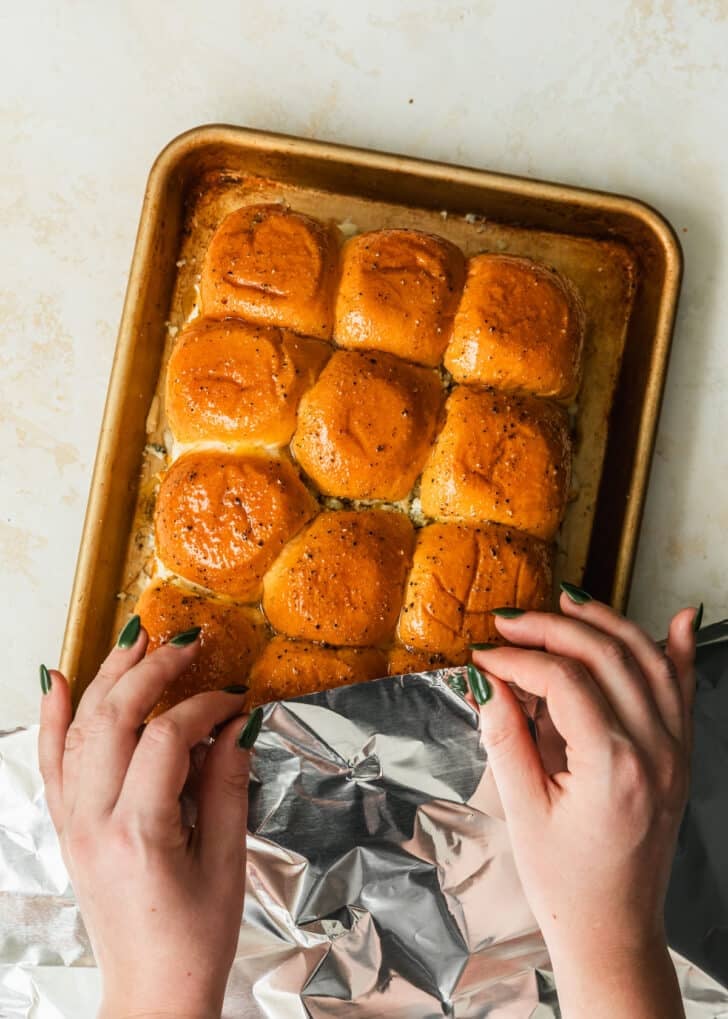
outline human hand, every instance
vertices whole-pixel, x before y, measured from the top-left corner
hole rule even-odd
[[[227,724],[207,754],[198,780],[196,825],[185,825],[180,800],[190,769],[192,749],[240,710],[241,692],[209,692],[189,698],[140,728],[166,686],[188,668],[199,649],[198,631],[189,631],[144,658],[148,637],[135,618],[122,632],[135,638],[131,647],[115,647],[83,695],[73,721],[69,685],[59,671],[41,672],[42,687],[51,686],[42,698],[39,755],[49,809],[103,979],[103,1000],[100,1015],[109,1019],[173,1016],[177,1019],[219,1017],[228,974],[234,957],[243,906],[249,753],[235,744],[242,724]],[[260,713],[250,717],[245,742],[249,744],[260,723]]]
[[[672,620],[665,654],[643,631],[602,604],[589,600],[580,605],[562,594],[562,616],[533,612],[498,620],[498,629],[514,646],[474,652],[474,662],[485,672],[492,695],[480,709],[482,735],[510,834],[515,860],[528,901],[542,930],[551,955],[564,1015],[599,1017],[682,1016],[674,973],[667,957],[663,921],[664,902],[677,833],[687,797],[692,703],[694,691],[694,609],[683,610]],[[552,722],[566,743],[566,770],[548,776],[510,683],[546,699]]]

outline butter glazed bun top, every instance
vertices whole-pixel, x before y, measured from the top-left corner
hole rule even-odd
[[[448,661],[461,662],[467,654],[469,643],[502,641],[490,612],[501,605],[543,610],[549,606],[552,591],[551,550],[547,544],[509,529],[493,525],[432,524],[419,530],[397,635],[408,646],[444,656]]]
[[[247,707],[275,700],[294,698],[312,692],[365,681],[385,675],[387,665],[385,653],[375,648],[325,647],[313,642],[293,640],[277,635],[272,639],[256,662],[250,675],[250,702]]]
[[[299,337],[287,330],[227,318],[222,320],[204,319],[195,321],[178,336],[168,364],[165,396],[167,420],[177,441],[189,443],[202,440],[235,441],[269,445],[283,445],[289,441],[296,425],[296,412],[301,395],[312,385],[331,352],[331,347],[321,341]]]
[[[457,382],[475,383],[507,390],[566,400],[574,397],[579,387],[584,329],[584,313],[581,300],[572,285],[554,270],[525,258],[502,255],[484,254],[470,258],[464,292],[455,319],[452,335],[445,357],[445,365]]]
[[[443,394],[438,372],[409,364],[387,354],[340,351],[334,354],[314,386],[302,399],[292,449],[297,460],[319,489],[326,495],[352,499],[402,500],[408,495],[425,462],[434,437]]]
[[[164,476],[159,490],[155,520],[157,553],[164,565],[186,579],[216,592],[248,601],[258,598],[263,575],[288,540],[316,513],[318,506],[290,463],[253,453],[244,455],[205,451],[186,455],[178,459]]]
[[[274,629],[293,637],[351,646],[385,645],[392,640],[402,600],[402,593],[414,543],[414,530],[408,517],[401,513],[382,510],[332,511],[322,513],[302,532],[287,545],[264,579],[263,610]]]
[[[157,581],[149,585],[142,594],[136,609],[149,636],[148,653],[178,634],[196,626],[201,627],[199,654],[187,670],[165,690],[153,713],[157,715],[190,695],[242,682],[261,651],[267,639],[265,621],[259,609],[218,600],[193,592],[174,583]]]
[[[341,275],[336,302],[335,340],[344,348],[384,351],[426,366],[439,365],[449,339],[454,315],[461,295],[465,273],[465,259],[460,249],[446,240],[418,231],[393,229],[364,233],[349,240],[343,249]]]
[[[338,245],[334,232],[322,223],[277,204],[245,206],[229,214],[216,231],[209,246],[202,270],[200,287],[203,314],[213,316],[236,316],[267,325],[278,325],[302,334],[324,339],[331,338],[333,325],[332,306],[337,267]]]
[[[567,415],[563,408],[540,399],[460,386],[453,390],[446,403],[446,420],[426,465],[421,482],[422,511],[430,518],[502,523],[543,539],[553,538],[563,517],[569,492],[571,449]]]

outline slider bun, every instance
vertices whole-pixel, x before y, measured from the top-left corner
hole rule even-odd
[[[299,463],[324,494],[351,499],[385,499],[394,501],[406,498],[422,469],[434,437],[443,394],[439,376],[435,371],[407,364],[388,354],[339,351],[333,355],[317,382],[301,401],[292,450]]]
[[[168,424],[179,442],[194,442],[200,440],[237,441],[281,446],[289,441],[295,427],[298,402],[307,388],[312,385],[331,352],[331,348],[320,341],[298,337],[287,330],[254,324],[231,318],[220,320],[207,318],[193,322],[178,336],[169,361],[166,379],[166,409]]]
[[[396,643],[390,650],[388,656],[388,675],[399,675],[429,671],[445,667],[451,664],[460,664],[446,659],[443,656],[420,649],[409,648]],[[464,662],[466,656],[462,655]]]
[[[263,324],[281,326],[300,333],[324,339],[330,338],[333,324],[332,309],[338,254],[338,245],[333,231],[315,220],[290,210],[279,204],[245,206],[228,215],[216,231],[209,246],[202,269],[200,288],[203,314],[215,316],[237,316]]]
[[[274,700],[290,699],[314,692],[374,679],[386,675],[386,655],[375,648],[327,647],[308,641],[294,641],[282,636],[277,636],[272,639],[256,662],[250,675],[251,699],[249,707]]]
[[[163,478],[158,495],[155,519],[157,553],[164,565],[186,579],[216,592],[244,600],[255,600],[259,595],[263,575],[285,544],[317,511],[317,504],[290,463],[255,454],[237,455],[220,452],[205,451],[185,455],[174,462]]]
[[[422,511],[433,519],[456,519],[475,522],[488,521],[506,524],[540,538],[552,539],[564,515],[569,489],[571,458],[571,444],[566,413],[558,406],[536,398],[505,394],[458,385],[446,402],[446,420],[424,470],[421,486]]]
[[[158,714],[184,699],[198,693],[244,682],[249,670],[266,641],[266,626],[261,612],[255,608],[222,601],[192,592],[172,582],[155,581],[144,590],[135,609],[149,637],[148,653],[170,640],[174,636],[195,626],[202,626],[199,654],[189,668],[165,690],[152,715]]]
[[[482,254],[470,259],[465,287],[445,357],[445,365],[457,382],[491,385],[497,388],[566,400],[574,397],[579,387],[584,328],[584,309],[578,294],[571,283],[550,268],[525,258],[503,255]]]
[[[501,606],[512,606],[527,609],[544,609],[550,606],[552,591],[552,553],[549,545],[504,527],[436,523],[425,527],[419,531],[398,628],[398,636],[401,642],[411,647],[442,655],[450,661],[462,661],[471,642],[502,642],[489,610]]]
[[[274,629],[293,637],[340,645],[361,646],[387,644],[393,635],[402,600],[402,592],[414,542],[414,532],[411,522],[404,514],[379,510],[362,511],[330,511],[321,513],[310,525],[288,544],[264,578],[263,609]]]
[[[335,339],[344,348],[381,350],[430,367],[439,364],[447,344],[465,276],[465,259],[459,248],[445,240],[419,231],[392,229],[365,233],[351,238],[343,248],[341,276],[336,302]]]

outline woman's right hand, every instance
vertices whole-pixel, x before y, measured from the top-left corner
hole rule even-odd
[[[665,654],[639,627],[594,600],[579,605],[564,594],[561,600],[562,615],[532,612],[498,620],[498,629],[513,646],[475,652],[474,662],[486,675],[491,695],[480,708],[482,737],[505,814],[517,866],[529,903],[542,929],[552,960],[564,1016],[597,1019],[672,1019],[683,1015],[675,974],[667,953],[663,921],[664,902],[679,825],[687,798],[694,674],[694,610],[683,610],[672,620]],[[566,770],[547,775],[510,682],[546,699],[551,719],[566,743]]]

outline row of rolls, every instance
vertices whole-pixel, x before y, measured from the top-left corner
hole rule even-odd
[[[177,336],[166,370],[165,416],[180,453],[162,476],[155,507],[155,552],[161,567],[136,606],[153,647],[190,626],[202,626],[200,655],[190,671],[165,693],[158,711],[194,692],[245,681],[250,687],[247,706],[379,676],[462,662],[471,643],[498,640],[489,610],[501,604],[543,608],[550,602],[553,540],[564,516],[570,486],[571,439],[566,405],[578,391],[584,331],[584,307],[572,284],[544,265],[510,255],[482,254],[466,260],[459,248],[442,238],[410,230],[385,230],[360,234],[340,245],[336,229],[279,205],[252,205],[225,217],[208,247],[200,278],[201,314]]]

